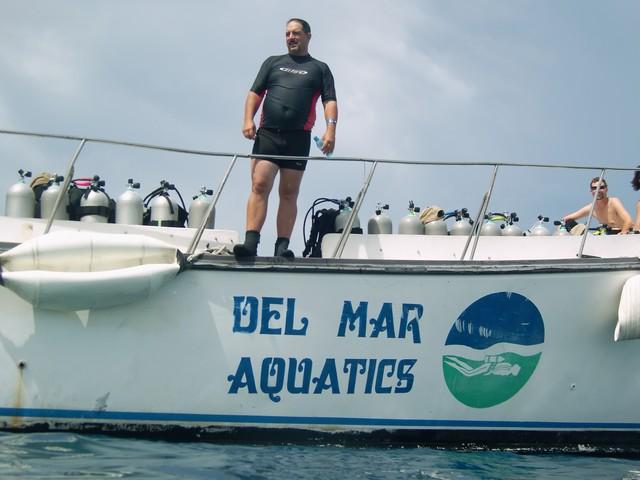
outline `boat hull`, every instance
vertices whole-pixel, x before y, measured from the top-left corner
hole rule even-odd
[[[0,420],[4,429],[77,429],[233,438],[255,437],[276,441],[299,438],[367,439],[374,443],[404,442],[437,445],[519,446],[537,448],[623,448],[626,452],[640,446],[640,418],[636,407],[640,392],[636,379],[640,348],[637,341],[614,343],[613,336],[623,283],[640,272],[640,264],[634,259],[533,262],[374,262],[272,259],[239,265],[233,258],[209,258],[183,273],[146,300],[116,308],[60,312],[37,309],[8,290],[0,288]]]

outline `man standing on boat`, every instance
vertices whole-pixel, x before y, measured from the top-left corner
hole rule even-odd
[[[607,227],[607,234],[627,234],[634,225],[630,216],[619,199],[615,197],[608,197],[608,187],[605,180],[595,176],[590,183],[590,188],[592,195],[597,194],[593,215],[599,222]],[[591,204],[587,204],[576,212],[567,215],[562,218],[564,222],[575,220],[588,216],[591,209]]]
[[[328,154],[334,150],[338,111],[333,77],[328,65],[311,57],[308,52],[311,33],[309,24],[302,19],[292,18],[286,23],[286,42],[288,54],[269,57],[263,64],[246,98],[242,133],[246,138],[254,140],[251,164],[252,189],[247,204],[246,233],[244,243],[234,246],[235,257],[248,257],[256,255],[262,227],[266,218],[269,195],[272,189],[276,175],[280,172],[279,195],[279,205],[277,215],[277,237],[274,256],[294,257],[293,253],[288,247],[297,214],[297,199],[301,182],[306,165],[306,160],[284,160],[259,158],[260,154],[282,156],[309,156],[311,131],[315,120],[315,110],[317,99],[321,96],[324,109],[326,131],[322,138],[322,152]],[[253,119],[264,98],[258,131]]]

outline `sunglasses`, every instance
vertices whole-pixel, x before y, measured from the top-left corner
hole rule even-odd
[[[607,187],[608,186],[600,184],[602,185],[600,185],[600,190],[607,189]],[[590,187],[592,192],[593,191],[594,191],[599,187],[591,185],[593,186]]]

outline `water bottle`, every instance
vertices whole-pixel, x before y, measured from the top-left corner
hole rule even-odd
[[[319,149],[322,151],[323,143],[322,139],[317,136],[314,136],[313,139]],[[326,154],[326,157],[329,158],[332,156],[332,152]]]

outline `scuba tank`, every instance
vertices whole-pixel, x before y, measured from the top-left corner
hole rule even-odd
[[[94,178],[75,178],[70,182],[67,194],[69,201],[68,211],[69,213],[69,219],[75,221],[80,221],[83,214],[82,212],[81,203],[83,195],[90,189],[93,179]]]
[[[368,221],[368,234],[392,234],[392,221],[388,213],[389,209],[389,205],[387,204],[381,206],[378,204],[374,214]]]
[[[152,199],[148,205],[151,214],[150,221],[150,225],[165,226],[176,226],[178,219],[178,210],[177,205],[170,197],[168,192],[170,185],[168,182],[162,181],[161,184],[163,191]]]
[[[50,179],[41,195],[40,200],[41,218],[47,219],[51,216],[57,198],[61,189],[60,183],[64,180],[64,176],[54,175]],[[59,206],[53,218],[63,220],[69,220],[68,207],[68,195],[64,192]]]
[[[5,215],[9,217],[20,218],[33,218],[35,214],[35,195],[32,189],[26,182],[27,178],[32,176],[31,172],[20,169],[18,172],[20,176],[20,180],[9,188],[6,194],[5,211]]]
[[[335,219],[335,231],[338,233],[344,232],[343,231],[346,226],[352,211],[352,209],[355,204],[352,200],[350,196],[345,199],[340,201],[339,210],[338,214]],[[360,227],[360,222],[358,217],[356,216],[352,226],[351,233],[362,233],[362,229]]]
[[[566,229],[566,225],[561,221],[556,220],[553,225],[557,226],[552,234],[554,236],[569,236],[572,234]]]
[[[188,221],[188,228],[199,228],[203,221],[203,220],[212,201],[211,197],[213,194],[213,190],[207,188],[202,186],[198,195],[193,196],[193,200],[189,206]],[[205,228],[212,229],[214,228],[215,218],[215,207],[209,216],[206,223]]]
[[[108,223],[110,208],[110,199],[104,189],[105,181],[100,179],[99,175],[94,175],[90,185],[83,193],[80,200],[80,206],[79,213],[81,222],[94,223]]]
[[[502,232],[502,235],[507,236],[523,236],[524,234],[523,230],[515,223],[519,221],[519,219],[516,213],[513,212],[509,214],[505,214],[506,225]]]
[[[530,235],[535,236],[547,236],[551,235],[551,233],[544,224],[544,223],[549,221],[548,217],[543,217],[542,215],[538,215],[538,220],[530,230]]]
[[[157,226],[183,227],[187,216],[186,208],[184,206],[184,202],[181,195],[174,185],[162,179],[159,187],[144,198],[144,205],[148,207],[149,221],[144,223],[146,224]],[[182,204],[182,207],[172,200],[169,193],[171,190],[175,191],[179,197]]]
[[[473,228],[473,220],[470,219],[467,208],[463,208],[463,209],[452,212],[456,219],[450,230],[450,235],[460,235],[469,236]]]
[[[446,223],[441,219],[435,220],[424,225],[424,235],[447,235],[449,234]]]
[[[131,177],[128,181],[127,190],[118,197],[116,205],[116,213],[115,222],[118,224],[142,225],[143,219],[143,203],[142,199],[135,190],[140,188],[140,183],[134,183]]]
[[[496,221],[504,220],[504,215],[500,214],[494,214],[490,213],[485,216],[485,221],[481,227],[479,235],[484,236],[502,236],[502,229],[503,225],[498,224]]]
[[[416,214],[420,212],[420,208],[414,206],[414,202],[410,200],[408,208],[408,212],[405,216],[400,219],[398,229],[398,233],[401,234],[424,235],[424,227],[420,218],[420,217]]]
[[[424,208],[420,216],[420,219],[423,224],[423,233],[426,235],[448,235],[448,230],[444,219],[445,215],[445,211],[436,206]]]

